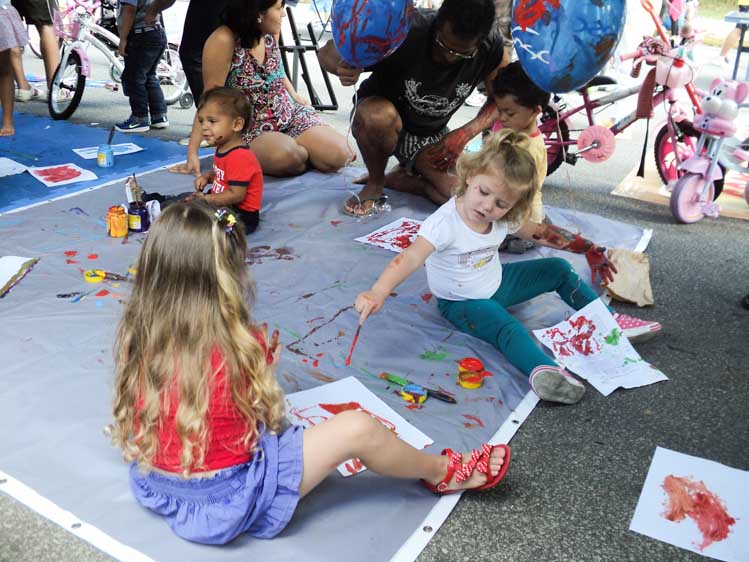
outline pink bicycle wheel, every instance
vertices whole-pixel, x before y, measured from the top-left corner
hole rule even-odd
[[[703,210],[703,203],[700,199],[706,181],[703,176],[695,174],[686,174],[677,181],[671,193],[669,205],[673,215],[679,222],[688,224],[697,222],[705,216]],[[708,189],[706,202],[711,203],[714,199],[714,191],[712,182]]]
[[[655,140],[654,146],[656,166],[662,180],[665,184],[678,179],[681,175],[678,170],[678,165],[695,154],[697,142],[700,136],[691,123],[684,121],[673,125],[677,128],[677,139],[675,144],[669,133],[668,126],[664,125],[658,133]]]

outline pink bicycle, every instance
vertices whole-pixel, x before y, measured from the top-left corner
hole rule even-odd
[[[730,80],[715,79],[711,85],[710,92],[703,100],[703,112],[695,122],[696,129],[701,132],[695,155],[684,162],[681,167],[684,174],[673,186],[670,197],[670,208],[675,218],[682,223],[695,223],[704,217],[717,218],[720,212],[720,207],[715,201],[718,181],[722,183],[726,168],[749,174],[749,139],[742,141],[733,137],[737,130],[735,121],[738,116],[741,103],[749,97],[749,83],[742,83]],[[749,180],[744,191],[746,201],[749,205]]]

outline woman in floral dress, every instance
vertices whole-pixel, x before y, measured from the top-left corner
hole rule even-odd
[[[285,12],[283,0],[229,0],[225,16],[225,24],[212,33],[206,42],[203,51],[203,74],[205,91],[217,86],[225,85],[241,90],[249,99],[253,108],[253,124],[244,137],[259,160],[265,174],[276,176],[291,176],[301,174],[311,168],[324,172],[336,172],[354,158],[344,136],[322,122],[321,118],[305,99],[298,95],[284,72],[277,40]],[[201,129],[196,119],[193,125],[188,151],[187,163],[174,167],[173,171],[188,173],[199,173],[198,149],[201,139]]]

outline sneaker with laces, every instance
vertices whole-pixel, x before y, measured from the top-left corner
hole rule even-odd
[[[166,115],[162,115],[164,116],[153,118],[151,119],[150,128],[153,129],[165,129],[169,127],[169,122]]]
[[[662,325],[657,322],[644,320],[624,314],[614,313],[613,316],[622,332],[623,335],[632,343],[642,342],[650,339],[660,332]]]
[[[542,365],[533,370],[529,378],[530,384],[533,390],[542,400],[566,404],[575,404],[581,399],[585,392],[585,387],[581,382],[572,377],[570,373],[563,368],[552,366]]]
[[[150,126],[147,120],[143,121],[132,116],[125,121],[121,123],[115,125],[115,129],[120,132],[129,133],[142,132],[146,132],[150,130]]]

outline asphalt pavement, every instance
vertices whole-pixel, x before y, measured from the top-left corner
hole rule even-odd
[[[634,561],[697,561],[703,557],[628,531],[629,525],[654,452],[657,445],[745,470],[749,469],[749,385],[749,311],[740,308],[740,299],[749,292],[749,222],[721,217],[691,225],[676,225],[667,207],[609,195],[639,161],[644,128],[635,127],[631,139],[617,140],[617,152],[604,164],[564,165],[546,180],[543,197],[547,204],[592,213],[654,229],[649,249],[655,306],[643,309],[617,304],[617,310],[662,322],[664,327],[661,336],[637,347],[642,357],[662,370],[671,380],[634,390],[619,390],[605,398],[589,386],[585,398],[575,406],[538,405],[512,441],[514,463],[501,486],[485,494],[466,494],[419,558],[419,562],[476,561]],[[0,562],[94,562],[110,558],[0,493]],[[100,126],[103,139],[109,126],[128,117],[128,106],[121,93],[87,88],[81,106],[70,121]],[[148,133],[172,141],[188,135],[194,110],[169,108],[170,129]],[[324,113],[324,120],[346,134],[352,89],[336,86],[340,110]],[[42,103],[17,104],[18,111],[47,114]],[[27,72],[42,73],[41,62],[26,55]],[[468,119],[476,110],[464,106],[453,121],[455,125]],[[705,48],[703,56],[714,57],[718,50]],[[96,72],[106,75],[106,68],[97,64]]]

